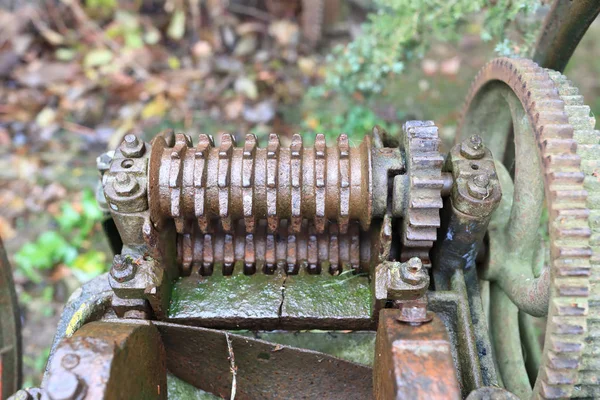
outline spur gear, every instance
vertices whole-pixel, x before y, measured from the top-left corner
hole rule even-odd
[[[537,376],[532,377],[533,387],[525,380],[516,381],[515,376],[525,376],[520,345],[511,340],[502,340],[510,326],[520,326],[509,322],[518,317],[518,313],[509,313],[490,300],[491,314],[501,317],[491,321],[491,335],[497,337],[495,351],[500,371],[507,389],[523,398],[565,398],[581,396],[581,377],[585,375],[586,338],[593,334],[595,327],[588,319],[588,304],[590,281],[589,212],[580,155],[577,151],[577,137],[558,84],[551,78],[550,73],[529,60],[501,58],[490,62],[480,71],[471,88],[459,128],[458,139],[464,139],[475,133],[482,135],[497,159],[502,161],[514,180],[514,197],[505,214],[496,213],[489,230],[488,263],[482,276],[493,284],[492,292],[502,292],[520,311],[539,316],[547,315],[546,336]],[[537,228],[545,211],[544,203],[548,214],[548,245]],[[536,151],[540,157],[531,158]],[[513,131],[514,147],[510,137]],[[590,382],[590,391],[596,382]],[[535,271],[539,264],[542,271]]]
[[[403,143],[406,156],[406,166],[407,186],[402,217],[402,240],[401,261],[405,261],[413,257],[419,257],[424,264],[430,264],[430,258],[429,253],[437,236],[437,230],[440,226],[440,210],[443,206],[441,194],[444,183],[441,172],[444,160],[439,151],[440,140],[438,134],[438,129],[432,121],[408,121],[403,127],[404,132]]]

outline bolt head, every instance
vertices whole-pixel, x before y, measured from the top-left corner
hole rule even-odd
[[[467,190],[470,195],[475,198],[482,200],[490,196],[490,192],[488,187],[489,185],[489,177],[485,174],[481,174],[470,178],[467,183]]]
[[[124,172],[119,172],[115,177],[113,184],[113,188],[117,194],[125,196],[132,195],[139,189],[139,185],[136,179],[131,177],[128,173]]]
[[[402,281],[411,285],[418,285],[422,283],[426,277],[426,273],[422,269],[422,262],[418,257],[414,257],[402,264],[401,269],[401,277]]]
[[[63,371],[61,372],[55,372],[51,375],[46,389],[49,396],[52,400],[72,400],[84,392],[85,386],[74,373],[67,371]]]
[[[461,142],[460,149],[460,154],[464,157],[468,159],[480,159],[484,157],[485,153],[485,148],[483,145],[482,139],[478,135],[474,135]]]
[[[127,157],[134,158],[143,156],[145,152],[145,143],[139,140],[136,136],[132,134],[125,135],[125,137],[120,147],[121,153]]]
[[[129,134],[124,137],[124,143],[127,148],[134,148],[138,145],[139,141],[137,137],[136,136],[132,134]]]
[[[111,275],[117,282],[121,283],[126,282],[134,278],[137,271],[137,265],[131,257],[127,256],[115,255],[113,260],[113,264],[111,270]]]
[[[98,157],[96,159],[97,168],[100,173],[103,174],[109,169],[114,155],[114,151],[110,151],[102,154]]]
[[[469,139],[469,143],[472,148],[476,150],[480,149],[483,145],[483,143],[482,138],[478,135],[471,135]]]
[[[489,178],[486,174],[483,174],[475,176],[474,181],[475,185],[482,188],[486,188],[488,187],[490,182]]]

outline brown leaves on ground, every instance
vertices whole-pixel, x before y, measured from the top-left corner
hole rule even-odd
[[[25,143],[50,140],[60,129],[89,135],[91,140],[107,143],[106,133],[93,135],[98,126],[110,129],[116,140],[131,131],[140,133],[163,119],[185,122],[187,129],[203,129],[202,120],[208,113],[218,122],[224,120],[234,124],[237,134],[245,134],[256,124],[272,124],[277,117],[276,105],[297,102],[305,92],[306,85],[319,80],[321,59],[301,39],[299,7],[292,4],[269,4],[270,9],[262,9],[217,0],[204,2],[195,1],[158,3],[146,1],[123,4],[110,1],[44,2],[38,9],[28,5],[13,12],[0,10],[0,76],[2,80],[0,110],[0,140],[6,142],[7,133],[12,138],[19,135]]]

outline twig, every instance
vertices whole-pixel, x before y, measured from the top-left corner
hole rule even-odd
[[[68,121],[63,121],[62,125],[64,129],[68,130],[69,131],[81,134],[88,136],[95,136],[95,131],[92,129],[76,123]]]
[[[230,363],[230,370],[232,374],[232,383],[230,400],[234,400],[235,399],[237,384],[236,380],[237,372],[237,368],[235,364],[235,359],[233,350],[230,338],[228,333],[226,331],[225,335],[227,343]]]
[[[233,12],[246,15],[266,22],[270,22],[273,19],[270,14],[267,13],[255,8],[246,6],[241,4],[234,3],[230,3],[228,9]]]
[[[194,39],[197,39],[199,37],[201,25],[201,9],[200,0],[189,0],[190,11],[192,18],[192,26],[194,30]]]

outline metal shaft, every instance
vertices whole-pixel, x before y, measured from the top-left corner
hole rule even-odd
[[[361,233],[357,223],[351,223],[346,234],[339,233],[338,224],[332,223],[324,233],[318,234],[313,224],[305,222],[300,233],[295,234],[288,231],[289,227],[283,220],[275,234],[269,233],[265,223],[260,223],[253,233],[244,232],[243,223],[238,224],[236,232],[228,233],[220,229],[215,233],[202,233],[198,227],[190,234],[177,235],[178,261],[182,268],[183,275],[187,275],[196,270],[202,275],[211,275],[215,273],[230,275],[236,271],[250,275],[260,271],[272,275],[277,269],[288,274],[297,274],[302,270],[311,274],[319,274],[324,271],[336,275],[344,271],[367,272],[371,246],[368,233]]]
[[[326,146],[324,135],[317,135],[314,147],[305,147],[299,134],[293,135],[290,148],[281,146],[277,135],[271,134],[266,148],[258,148],[255,135],[247,134],[244,146],[237,146],[231,134],[221,134],[221,144],[216,148],[211,137],[201,134],[196,146],[192,145],[191,138],[184,134],[177,134],[171,144],[166,139],[154,140],[150,160],[150,210],[154,221],[171,218],[175,220],[178,233],[191,233],[193,225],[197,225],[201,232],[210,232],[215,221],[219,219],[221,230],[232,233],[238,220],[244,220],[246,233],[254,232],[258,221],[265,218],[269,232],[276,232],[281,219],[289,220],[291,232],[301,232],[303,219],[312,220],[317,233],[324,233],[329,220],[336,222],[340,233],[346,234],[350,221],[359,221],[364,231],[368,229],[372,216],[371,151],[370,137],[366,137],[359,147],[350,147],[347,135],[340,135],[335,146]]]

